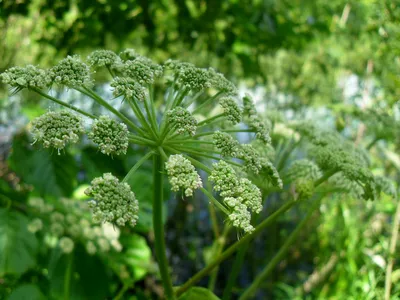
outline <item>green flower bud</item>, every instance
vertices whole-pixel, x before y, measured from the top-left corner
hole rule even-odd
[[[135,51],[137,50],[131,49],[126,49],[119,53],[119,57],[123,60],[134,60],[141,55]]]
[[[29,87],[43,89],[49,87],[52,79],[48,76],[47,72],[35,66],[31,65],[27,65],[26,67],[14,67],[7,69],[4,73],[0,74],[0,78],[4,83],[16,88],[17,88],[17,91],[24,88],[31,88]]]
[[[298,194],[298,199],[307,199],[312,197],[314,193],[314,185],[313,181],[306,178],[300,178],[295,181],[295,189],[297,196]]]
[[[257,186],[255,185],[249,180],[245,178],[241,178],[238,186],[236,192],[242,199],[242,203],[246,205],[249,209],[257,214],[261,212],[262,208],[262,197],[261,192]]]
[[[72,87],[86,86],[91,85],[90,70],[89,66],[82,62],[78,56],[66,56],[68,57],[62,60],[55,66],[50,69],[49,74],[53,81],[58,84],[61,84]]]
[[[234,98],[230,97],[224,97],[220,99],[219,103],[222,107],[224,111],[224,113],[232,124],[236,124],[240,122],[241,120],[241,113],[242,113]]]
[[[221,155],[224,157],[238,157],[242,154],[241,153],[240,143],[231,136],[230,134],[218,131],[216,131],[213,135],[213,141],[216,147],[221,150]]]
[[[132,99],[136,99],[142,101],[146,98],[146,88],[145,88],[134,80],[135,79],[127,78],[115,77],[111,83],[111,87],[113,87],[113,94],[116,98],[117,97],[123,96],[125,98]]]
[[[143,63],[143,64],[148,66],[152,71],[155,78],[158,78],[162,76],[164,71],[164,68],[160,65],[154,62],[150,59],[144,56],[140,56],[136,58],[136,61]]]
[[[238,91],[235,85],[227,79],[226,79],[224,75],[220,73],[217,73],[214,69],[210,68],[209,70],[211,75],[211,84],[214,88],[227,95],[231,95],[234,96],[238,94]]]
[[[268,178],[272,185],[277,187],[280,189],[284,188],[283,187],[283,183],[278,172],[273,164],[269,161],[265,159],[264,159],[261,161],[262,167],[260,172],[262,176],[266,176]]]
[[[88,241],[86,244],[86,251],[87,251],[89,255],[93,255],[96,254],[97,250],[96,246],[95,245],[92,241]]]
[[[256,134],[256,138],[260,140],[266,144],[270,144],[271,140],[269,133],[269,129],[259,116],[253,102],[252,97],[248,94],[246,94],[243,98],[243,115],[249,127],[254,130]]]
[[[171,155],[166,163],[166,170],[169,177],[169,180],[172,187],[172,191],[179,191],[182,187],[187,197],[193,196],[193,191],[198,188],[202,187],[202,181],[199,175],[189,160],[179,154],[177,155]]]
[[[110,250],[110,244],[108,240],[104,238],[99,238],[97,242],[99,247],[102,252],[109,252]]]
[[[248,208],[258,214],[262,209],[262,202],[261,193],[259,189],[247,179],[244,178],[239,180],[233,168],[223,161],[213,164],[213,170],[209,177],[209,180],[214,183],[214,190],[219,191],[221,197],[223,197],[224,204],[228,207],[230,212],[228,216],[229,220],[232,222],[233,226],[240,228],[249,233],[253,231],[254,227],[250,223],[251,219],[251,215]]]
[[[106,222],[115,223],[120,226],[124,226],[127,222],[132,224],[133,226],[136,224],[138,217],[138,212],[139,206],[134,194],[131,190],[130,186],[126,182],[121,183],[117,178],[110,173],[106,173],[101,177],[96,178],[91,182],[91,186],[85,190],[85,194],[95,199],[89,202],[89,206],[93,212],[93,217],[96,222]]]
[[[256,174],[258,174],[262,168],[262,161],[258,153],[252,145],[248,144],[242,144],[241,147],[240,159],[244,160],[245,164],[245,166],[244,166],[246,170],[254,172]]]
[[[74,244],[73,240],[68,237],[62,237],[59,242],[59,247],[61,248],[62,252],[67,254],[72,252],[74,248]]]
[[[209,70],[205,69],[199,68],[185,64],[178,69],[178,84],[184,88],[196,92],[198,92],[207,88],[211,87],[211,76]]]
[[[184,134],[186,133],[192,136],[195,135],[197,127],[197,123],[196,119],[192,116],[190,112],[185,109],[181,107],[175,107],[177,108],[171,110],[167,112],[168,121],[176,131],[179,134]]]
[[[290,168],[289,169],[285,174],[289,181],[294,181],[298,179],[303,178],[314,181],[321,177],[322,173],[319,168],[317,164],[314,163],[314,162],[307,159],[300,159],[302,160],[297,160],[291,164]]]
[[[79,135],[84,132],[82,121],[79,117],[67,111],[62,111],[58,112],[48,112],[32,121],[32,129],[31,131],[36,142],[37,141],[42,142],[45,148],[53,147],[59,150],[64,148],[69,143],[77,143],[79,139]]]
[[[64,233],[64,228],[61,224],[57,223],[53,223],[52,225],[51,223],[50,232],[53,234],[58,237],[59,236],[63,235]]]
[[[97,68],[100,67],[110,67],[115,64],[120,62],[120,58],[113,51],[107,50],[96,50],[91,53],[87,58],[89,65]]]
[[[124,63],[122,71],[124,75],[125,76],[137,81],[140,85],[144,85],[153,84],[154,82],[154,73],[152,69],[145,63],[144,62],[140,60],[137,59],[133,60],[129,60]]]
[[[43,223],[41,219],[35,218],[29,223],[27,228],[29,232],[34,233],[38,232],[39,231],[43,228]]]
[[[129,145],[128,141],[128,131],[127,126],[123,123],[119,123],[107,116],[100,116],[100,118],[94,121],[91,131],[88,134],[89,139],[90,139],[99,146],[100,150],[103,154],[109,155],[117,154],[115,155],[125,154]]]
[[[51,222],[56,223],[63,223],[65,219],[65,218],[63,214],[58,212],[55,212],[51,214],[50,217]]]

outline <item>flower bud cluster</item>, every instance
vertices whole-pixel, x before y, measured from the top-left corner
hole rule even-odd
[[[145,63],[141,60],[137,59],[133,60],[130,60],[126,61],[123,65],[122,72],[125,76],[130,78],[138,82],[142,86],[155,83],[154,82],[154,74],[153,70],[149,67],[147,63]]]
[[[211,87],[211,76],[209,70],[195,67],[194,65],[186,63],[180,63],[182,64],[176,63],[174,64],[170,63],[175,69],[177,73],[176,75],[178,78],[177,82],[182,88],[196,92],[198,92]]]
[[[217,148],[221,150],[221,156],[224,157],[239,157],[241,154],[240,143],[229,134],[224,132],[216,131],[213,135],[213,140],[214,144]]]
[[[57,203],[57,207],[45,202],[40,198],[31,198],[28,203],[41,214],[41,218],[34,218],[28,225],[28,230],[33,233],[42,232],[49,247],[54,247],[58,245],[64,253],[69,253],[73,251],[75,244],[80,243],[84,245],[88,253],[92,255],[98,252],[103,253],[108,252],[111,248],[118,252],[122,250],[122,246],[119,241],[120,230],[114,225],[109,223],[105,223],[100,226],[87,218],[90,211],[87,202],[77,201],[69,199],[62,199]]]
[[[3,73],[0,74],[0,78],[4,83],[16,88],[19,90],[25,88],[34,88],[43,89],[48,87],[51,83],[51,79],[48,75],[46,71],[32,65],[28,65],[25,67],[13,67],[8,69]]]
[[[138,218],[138,211],[139,207],[135,195],[128,184],[124,182],[120,182],[117,178],[110,173],[106,173],[102,175],[104,176],[93,179],[90,187],[85,190],[85,194],[95,199],[89,202],[89,205],[93,212],[93,219],[97,222],[108,222],[117,224],[119,226],[123,226],[127,223],[130,223],[133,227],[136,223]]]
[[[262,120],[258,114],[256,110],[252,99],[250,95],[246,94],[243,98],[243,104],[244,106],[243,111],[243,115],[248,125],[251,129],[255,130],[256,134],[256,138],[260,140],[266,144],[270,144],[271,140],[269,133],[269,129]]]
[[[212,87],[225,94],[226,95],[232,96],[236,96],[238,93],[238,91],[235,85],[227,79],[226,79],[224,75],[215,71],[215,70],[211,68],[209,69],[211,76],[211,83]]]
[[[145,88],[134,80],[135,79],[120,77],[115,77],[111,83],[111,87],[113,87],[113,94],[116,98],[117,97],[123,96],[124,98],[131,99],[136,99],[142,101],[144,101],[146,97],[146,88]]]
[[[55,83],[73,87],[87,86],[92,84],[90,74],[90,70],[89,66],[82,62],[78,56],[66,56],[68,57],[62,60],[56,65],[49,70],[49,75]]]
[[[220,193],[220,195],[223,199],[224,204],[228,207],[230,213],[228,217],[234,226],[242,229],[246,232],[252,232],[255,228],[250,224],[251,218],[250,210],[258,214],[262,209],[262,199],[260,190],[253,184],[249,180],[244,178],[240,179],[236,176],[235,170],[224,161],[219,162],[214,164],[212,172],[208,179],[214,183],[214,190]]]
[[[219,103],[223,109],[224,113],[232,124],[236,124],[240,122],[241,120],[241,114],[242,114],[241,110],[235,100],[231,97],[224,97],[220,99]]]
[[[121,62],[120,58],[117,54],[112,51],[108,50],[97,50],[93,52],[88,56],[87,60],[90,66],[97,67],[95,68],[104,67],[110,67],[115,64],[120,64]]]
[[[167,115],[168,121],[176,131],[176,133],[180,134],[184,134],[186,133],[192,136],[195,135],[197,128],[197,121],[192,115],[189,111],[181,107],[177,107],[167,112]]]
[[[119,123],[107,116],[100,116],[100,118],[94,121],[93,125],[90,132],[88,133],[88,137],[95,143],[99,145],[100,150],[103,154],[110,155],[116,154],[114,155],[126,154],[129,143],[128,142],[128,131],[127,126],[123,123]]]
[[[179,155],[171,155],[166,163],[166,169],[169,179],[169,181],[172,187],[172,191],[179,191],[180,189],[184,189],[184,192],[187,197],[193,196],[193,191],[203,186],[201,178],[189,160],[182,156],[183,155],[177,154]]]
[[[297,179],[304,178],[308,180],[314,181],[318,179],[322,176],[322,173],[320,169],[317,164],[316,164],[312,161],[308,159],[300,159],[292,163],[289,169],[285,174],[285,177],[290,181],[296,181]]]
[[[80,118],[71,112],[62,110],[58,112],[48,112],[32,121],[32,127],[31,131],[36,142],[37,141],[42,142],[45,148],[53,147],[59,150],[64,148],[69,143],[77,143],[79,139],[79,135],[84,132],[82,121]]]

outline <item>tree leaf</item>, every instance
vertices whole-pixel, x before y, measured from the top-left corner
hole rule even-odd
[[[32,284],[24,284],[19,286],[18,286],[11,294],[8,299],[9,300],[44,300],[45,298],[38,287]]]
[[[178,300],[219,300],[220,298],[216,296],[213,292],[205,288],[201,287],[193,287],[179,297]]]
[[[34,234],[33,234],[27,230],[28,220],[25,216],[17,212],[5,209],[0,209],[0,275],[8,273],[12,273],[20,275],[35,265],[35,258],[38,247],[38,242]]]

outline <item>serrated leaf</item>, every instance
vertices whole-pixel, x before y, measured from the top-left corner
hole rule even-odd
[[[213,292],[205,288],[201,287],[193,287],[179,297],[178,300],[219,300],[220,298],[216,296]]]
[[[19,286],[11,293],[11,294],[8,299],[9,300],[44,300],[45,298],[38,287],[32,284],[24,284]]]
[[[20,275],[35,265],[35,258],[38,246],[38,242],[34,234],[33,234],[27,230],[28,220],[25,216],[17,212],[5,209],[0,209],[0,275],[8,273],[12,273]]]

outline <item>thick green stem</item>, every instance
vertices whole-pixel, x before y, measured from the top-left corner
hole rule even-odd
[[[176,299],[173,292],[172,283],[169,273],[168,261],[166,255],[165,236],[164,232],[163,217],[163,181],[164,163],[163,159],[161,155],[155,155],[153,162],[153,180],[154,184],[153,191],[154,198],[153,199],[153,221],[155,241],[155,249],[156,255],[164,289],[165,297],[168,299]]]
[[[58,104],[68,108],[79,113],[92,119],[96,119],[96,116],[95,116],[80,109],[70,104],[64,102],[47,94],[43,92],[39,89],[35,88],[29,88],[44,97],[57,103]]]
[[[227,249],[219,256],[213,260],[210,264],[197,273],[178,289],[176,293],[178,296],[185,292],[202,278],[210,273],[213,269],[224,261],[234,253],[238,248],[247,243],[258,235],[267,227],[272,223],[281,215],[292,207],[296,202],[294,200],[287,203],[280,208],[257,226],[254,231],[250,234],[246,235]]]
[[[293,242],[297,239],[298,235],[311,217],[316,209],[320,206],[320,202],[321,198],[315,201],[302,221],[298,224],[296,228],[288,237],[283,245],[275,256],[255,279],[252,283],[244,292],[238,300],[244,300],[248,299],[253,296],[257,289],[259,285],[265,281],[269,274],[273,271],[275,267],[285,256]]]

